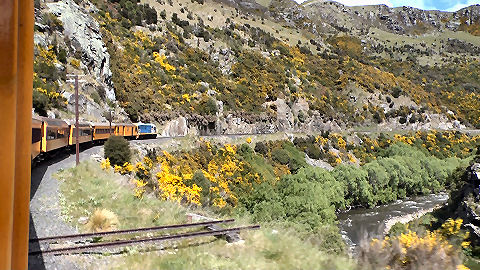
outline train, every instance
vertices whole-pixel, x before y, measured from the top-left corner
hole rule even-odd
[[[59,150],[72,147],[76,145],[76,126],[74,122],[70,123],[60,119],[54,119],[36,116],[32,118],[32,137],[31,158],[32,162],[39,158],[39,157],[48,153],[52,153]],[[79,122],[78,128],[79,132],[78,140],[79,144],[83,145],[91,143],[101,143],[105,141],[111,136],[122,136],[128,139],[141,139],[156,138],[157,134],[156,125],[148,123],[136,123],[134,124],[126,123],[96,123]]]

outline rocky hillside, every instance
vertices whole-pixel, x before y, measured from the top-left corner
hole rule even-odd
[[[140,0],[100,0],[50,1],[36,0],[36,10],[34,106],[36,113],[67,118],[71,117],[73,101],[71,84],[66,82],[67,74],[84,74],[81,92],[82,110],[85,120],[100,121],[106,111],[114,109],[118,121],[151,121],[157,123],[165,135],[274,132],[279,131],[297,131],[310,132],[351,128],[375,128],[383,130],[480,127],[480,56],[480,6],[472,6],[453,13],[381,6],[346,7],[335,2],[313,0],[300,5],[291,0]]]

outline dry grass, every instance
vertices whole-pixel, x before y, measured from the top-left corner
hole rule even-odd
[[[102,232],[115,230],[118,228],[119,224],[118,218],[116,214],[109,210],[105,209],[97,209],[92,215],[89,220],[85,227],[88,232]]]

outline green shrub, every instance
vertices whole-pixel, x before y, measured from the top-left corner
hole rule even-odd
[[[398,98],[401,94],[402,96],[403,90],[403,89],[399,87],[394,87],[392,90],[392,95],[394,98]]]
[[[249,156],[253,154],[253,150],[252,149],[248,144],[245,143],[241,145],[240,146],[238,150],[238,154],[242,155],[241,156],[245,157]]]
[[[408,228],[407,225],[399,222],[397,222],[391,227],[388,233],[389,236],[397,236],[403,234],[401,233],[406,233],[408,232]]]
[[[287,151],[283,149],[277,148],[272,151],[272,160],[279,163],[283,165],[285,165],[289,164],[290,160],[290,158]]]
[[[286,152],[288,156],[289,160],[288,162],[290,170],[292,173],[296,173],[300,168],[307,167],[307,164],[305,160],[305,156],[304,152],[300,151],[290,142],[284,142],[283,144],[283,148]]]
[[[132,153],[130,147],[129,143],[126,139],[121,136],[112,136],[105,142],[104,149],[104,157],[109,159],[112,165],[117,165],[122,166],[125,162],[130,162]]]
[[[66,48],[61,47],[58,49],[58,53],[57,57],[60,62],[64,64],[68,63],[67,62],[67,53],[65,49]]]
[[[209,97],[211,98],[201,100],[197,106],[195,107],[196,111],[202,115],[214,115],[217,113],[218,109],[216,103],[216,102],[213,98]]]
[[[370,185],[367,178],[368,176],[366,172],[360,168],[354,167],[355,166],[339,165],[332,173],[333,177],[338,181],[342,182],[346,188],[345,192],[345,196],[347,205],[368,205],[372,206],[375,204],[374,201],[373,196]]]
[[[264,156],[268,153],[268,148],[264,142],[257,142],[254,149],[256,153],[258,153]]]
[[[322,156],[322,152],[320,148],[317,145],[311,144],[310,143],[307,147],[306,152],[310,158],[315,159],[320,159]]]
[[[203,205],[210,205],[210,197],[209,191],[212,183],[206,178],[201,170],[196,170],[191,181],[191,183],[187,181],[186,184],[190,186],[194,183],[198,185],[198,186],[202,188],[200,196],[202,206]]]
[[[47,116],[47,112],[49,109],[49,101],[47,96],[37,91],[33,91],[33,107],[37,113],[41,116]]]

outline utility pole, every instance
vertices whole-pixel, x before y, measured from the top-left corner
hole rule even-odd
[[[75,142],[76,148],[76,166],[80,165],[79,164],[79,100],[78,85],[80,81],[78,79],[79,75],[71,75],[69,74],[66,76],[72,76],[74,77],[75,95],[75,136],[76,144]],[[71,80],[67,80],[67,82],[72,82]],[[80,76],[84,76],[82,75],[80,75]]]
[[[109,135],[111,135],[112,131],[112,112],[113,111],[109,110]]]
[[[79,163],[79,120],[78,101],[78,75],[76,75],[75,78],[75,127],[76,147],[76,164],[78,167]]]

